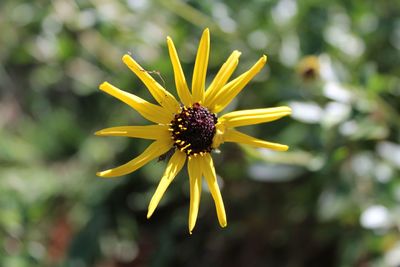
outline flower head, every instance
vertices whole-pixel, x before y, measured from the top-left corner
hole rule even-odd
[[[297,72],[300,77],[305,81],[312,81],[316,80],[319,76],[320,72],[320,65],[318,57],[311,55],[305,57],[301,59],[297,66]]]
[[[227,221],[223,202],[217,181],[215,169],[210,152],[225,142],[234,142],[281,151],[286,151],[288,146],[264,141],[239,132],[235,128],[237,127],[273,121],[291,113],[290,107],[281,107],[234,111],[217,118],[217,113],[221,112],[246,85],[262,68],[267,60],[265,55],[260,58],[253,67],[238,77],[228,82],[238,63],[240,52],[234,50],[223,65],[210,85],[205,89],[206,74],[209,56],[210,44],[209,30],[205,29],[201,38],[196,58],[190,92],[172,39],[167,36],[167,44],[174,72],[176,88],[180,102],[164,88],[129,55],[124,55],[122,60],[141,80],[146,86],[159,105],[153,104],[133,94],[121,90],[106,82],[100,84],[100,89],[124,102],[154,124],[145,126],[122,126],[109,128],[98,131],[95,135],[106,136],[123,136],[154,140],[143,153],[132,160],[118,167],[96,173],[102,177],[112,177],[124,175],[133,172],[154,159],[161,156],[169,151],[173,152],[157,188],[149,204],[147,218],[151,217],[168,186],[187,162],[190,186],[189,230],[190,234],[195,226],[198,212],[202,187],[202,178],[204,177],[214,200],[219,224],[223,227],[227,226]]]

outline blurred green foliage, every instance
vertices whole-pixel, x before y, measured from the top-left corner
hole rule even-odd
[[[260,0],[245,1],[143,0],[112,1],[108,0],[56,0],[50,1],[2,0],[0,7],[0,266],[12,267],[53,266],[285,266],[400,266],[400,260],[400,77],[400,3],[395,0],[382,1]],[[228,227],[220,230],[209,194],[203,194],[198,222],[192,237],[187,232],[188,184],[186,171],[182,172],[171,186],[152,219],[146,220],[147,205],[166,163],[155,161],[138,171],[125,177],[107,180],[94,176],[97,170],[122,164],[140,153],[148,143],[137,139],[93,137],[93,132],[102,128],[121,125],[140,125],[148,123],[123,104],[97,90],[98,85],[105,80],[147,99],[151,99],[143,85],[119,60],[124,53],[131,52],[145,69],[159,71],[168,89],[175,94],[173,76],[165,41],[167,35],[173,37],[189,82],[200,32],[207,26],[211,31],[211,53],[208,75],[209,82],[233,49],[243,52],[236,74],[245,71],[263,54],[268,54],[269,63],[229,109],[261,108],[286,104],[293,108],[293,117],[244,130],[258,137],[291,145],[289,152],[279,153],[228,144],[221,146],[222,153],[214,155],[217,171],[223,183],[222,192],[228,215]],[[314,55],[318,65],[299,68],[300,60],[309,55]]]

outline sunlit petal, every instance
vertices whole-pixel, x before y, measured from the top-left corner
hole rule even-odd
[[[236,50],[232,52],[232,53],[225,63],[222,66],[214,79],[208,88],[205,93],[205,96],[204,105],[207,106],[215,100],[215,96],[226,83],[229,79],[236,68],[238,64],[240,55],[242,53]]]
[[[236,130],[232,129],[227,129],[224,134],[223,138],[225,142],[233,142],[245,144],[257,147],[266,148],[279,151],[286,151],[288,148],[288,146],[276,143],[273,143],[258,139],[242,133]]]
[[[180,171],[184,165],[186,158],[186,154],[176,150],[174,154],[169,161],[167,167],[151,200],[149,204],[147,218],[150,218],[168,187],[175,177]]]
[[[122,59],[123,61],[137,76],[146,86],[150,92],[159,104],[167,109],[172,113],[176,112],[179,108],[179,104],[173,95],[166,90],[144,69],[129,55],[124,55]]]
[[[268,108],[259,109],[245,110],[231,112],[224,115],[219,118],[219,122],[223,123],[228,127],[236,127],[249,125],[263,123],[273,121],[278,119],[284,116],[291,114],[291,108],[284,106],[280,107]]]
[[[254,78],[267,62],[267,58],[265,55],[259,59],[256,64],[252,66],[252,68],[238,77],[227,84],[220,90],[216,96],[214,101],[211,103],[209,103],[209,109],[214,112],[217,113],[223,110],[249,82],[250,80]]]
[[[208,186],[211,194],[214,200],[215,205],[218,219],[219,223],[221,227],[225,227],[227,226],[227,222],[225,210],[223,201],[217,181],[215,170],[212,158],[211,158],[210,154],[206,154],[206,155],[202,157],[202,170]]]
[[[178,55],[173,42],[171,38],[167,36],[167,43],[169,51],[169,53],[173,68],[176,87],[177,92],[179,97],[181,101],[184,105],[189,106],[192,104],[192,97],[190,92],[182,69]]]
[[[129,93],[119,89],[112,85],[107,82],[104,82],[98,87],[103,91],[109,94],[122,101],[134,109],[145,118],[153,122],[158,123],[169,123],[172,117],[165,109],[159,106],[152,104],[141,98]]]
[[[203,103],[204,101],[205,82],[207,69],[208,65],[210,45],[210,37],[208,28],[204,30],[201,38],[198,49],[195,64],[193,73],[192,86],[192,92],[193,102],[199,102]]]
[[[124,175],[133,172],[146,164],[153,159],[165,153],[170,149],[172,145],[170,141],[168,142],[164,140],[160,140],[154,142],[141,154],[137,157],[127,163],[115,168],[103,171],[97,173],[98,176],[107,178],[112,177]]]
[[[96,135],[101,136],[122,136],[135,138],[150,139],[154,140],[161,139],[166,139],[170,138],[170,133],[167,125],[150,125],[146,126],[125,126],[113,127],[100,130],[95,133]]]
[[[197,218],[199,208],[201,192],[202,187],[201,180],[201,174],[200,157],[190,157],[188,161],[188,169],[190,185],[190,197],[189,220],[188,218],[189,233],[191,234],[195,226]]]

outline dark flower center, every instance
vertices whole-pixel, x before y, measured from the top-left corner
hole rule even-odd
[[[201,155],[204,153],[211,152],[213,139],[216,132],[216,128],[215,125],[218,120],[216,114],[212,113],[206,108],[195,102],[192,107],[183,106],[180,113],[175,115],[174,119],[171,122],[170,130],[172,134],[172,138],[174,141],[174,146],[189,156],[193,155],[194,156]]]
[[[309,67],[304,70],[302,74],[304,79],[310,80],[316,78],[316,72],[315,68]]]

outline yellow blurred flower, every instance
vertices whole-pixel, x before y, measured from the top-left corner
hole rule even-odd
[[[318,57],[311,55],[312,56],[307,56],[301,59],[297,66],[297,71],[300,77],[305,81],[312,81],[318,78],[320,73],[320,66],[319,62]]]
[[[168,186],[187,162],[190,186],[190,203],[188,224],[190,234],[195,226],[198,213],[202,184],[202,177],[204,177],[214,200],[219,224],[224,228],[227,224],[225,210],[218,184],[214,166],[210,152],[225,142],[234,142],[281,151],[285,151],[289,148],[285,145],[264,141],[242,133],[234,128],[237,127],[273,121],[290,114],[292,109],[285,106],[273,108],[266,108],[236,111],[225,114],[218,118],[216,114],[222,111],[247,84],[262,69],[268,58],[264,55],[247,72],[228,82],[238,63],[240,51],[233,51],[214,79],[205,91],[205,84],[210,46],[210,39],[209,30],[205,29],[200,40],[193,73],[191,92],[188,86],[172,39],[167,36],[167,43],[174,72],[176,88],[180,101],[166,90],[129,55],[123,55],[122,60],[141,80],[158,103],[158,105],[150,103],[135,95],[121,90],[107,82],[101,84],[100,89],[125,103],[137,111],[145,118],[154,123],[154,125],[142,126],[122,126],[109,128],[98,131],[95,135],[104,136],[122,136],[155,140],[143,153],[132,160],[118,167],[96,173],[102,177],[112,177],[124,175],[133,172],[146,164],[150,161],[172,150],[173,154],[169,160],[165,171],[149,204],[147,218],[151,217]]]

